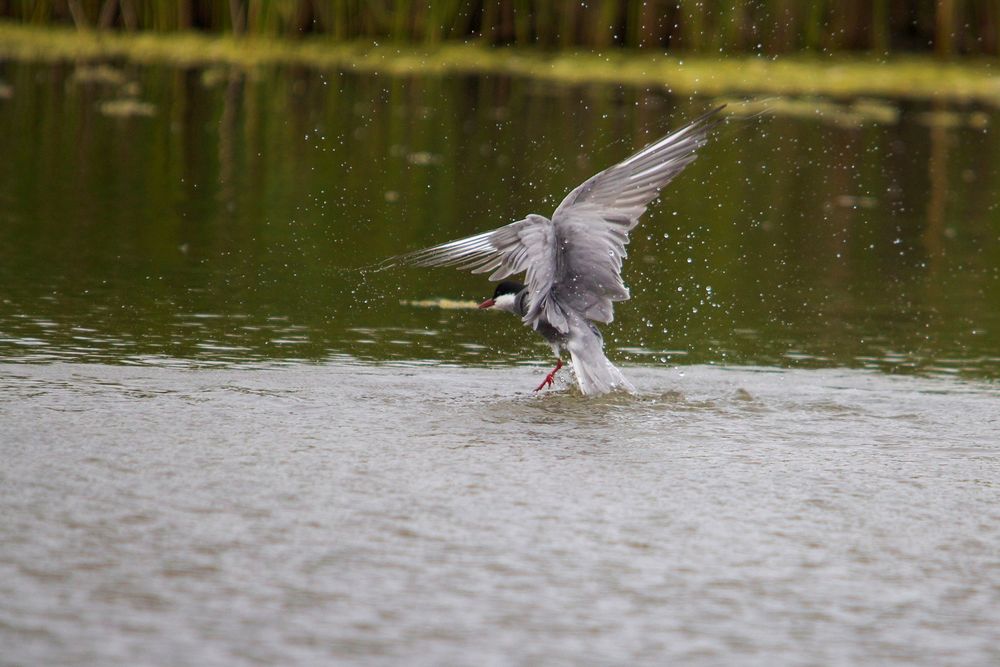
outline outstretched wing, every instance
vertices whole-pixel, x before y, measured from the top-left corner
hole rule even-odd
[[[712,119],[722,107],[718,107],[677,131],[651,144],[627,159],[597,174],[572,191],[557,208],[551,220],[534,214],[498,229],[391,258],[382,267],[405,265],[423,267],[452,266],[478,273],[492,272],[489,277],[492,282],[523,272],[529,292],[529,308],[523,320],[535,328],[542,319],[564,333],[569,331],[568,309],[593,320],[609,323],[613,318],[612,302],[628,299],[630,294],[619,276],[629,234],[648,205],[665,185],[695,158],[694,152],[705,143],[708,130],[716,123]]]
[[[529,289],[531,302],[541,302],[552,290],[552,284],[556,271],[556,243],[555,228],[552,222],[542,216],[531,214],[527,218],[488,232],[391,258],[384,263],[384,267],[403,265],[422,267],[439,267],[452,266],[475,273],[492,272],[488,278],[492,281],[498,281],[515,274],[525,273],[525,284]],[[552,313],[553,317],[566,319],[558,313]],[[532,321],[524,320],[534,326],[537,316]]]
[[[629,299],[630,295],[622,280],[620,272],[629,239],[628,234],[636,225],[649,204],[671,180],[696,158],[696,151],[706,143],[709,130],[717,124],[721,105],[678,130],[654,142],[623,161],[593,176],[571,192],[560,204],[552,218],[560,255],[560,270],[555,277],[552,299],[594,321],[609,322],[613,320],[613,302]]]

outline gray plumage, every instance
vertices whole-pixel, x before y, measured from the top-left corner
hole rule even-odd
[[[509,309],[549,341],[558,357],[561,349],[569,352],[580,389],[584,395],[602,394],[616,389],[635,390],[604,355],[601,334],[593,322],[610,323],[613,319],[613,303],[631,298],[620,274],[630,233],[647,207],[670,181],[696,158],[696,151],[706,143],[708,132],[718,121],[719,106],[676,131],[652,143],[621,162],[593,176],[568,194],[549,219],[535,213],[501,228],[392,258],[385,264],[428,267],[452,266],[478,273],[490,272],[491,282],[524,272],[526,287]]]

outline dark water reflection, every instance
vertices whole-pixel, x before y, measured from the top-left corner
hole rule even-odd
[[[568,189],[644,142],[713,104],[710,99],[675,99],[658,92],[602,86],[565,86],[499,77],[384,77],[288,68],[240,72],[142,67],[43,66],[0,63],[0,79],[13,88],[0,107],[0,354],[8,359],[220,363],[290,359],[426,360],[466,364],[536,360],[548,353],[513,321],[471,311],[412,307],[399,302],[432,298],[478,299],[491,290],[482,278],[449,271],[353,272],[395,253],[491,228],[533,211],[549,214]],[[847,366],[996,378],[1000,373],[1000,224],[995,210],[1000,149],[993,110],[935,109],[899,101],[897,122],[847,126],[791,117],[732,122],[646,217],[632,241],[626,277],[635,299],[621,306],[607,336],[614,358],[645,364],[719,363],[791,366]],[[137,115],[118,116],[110,102],[123,99],[146,102]]]

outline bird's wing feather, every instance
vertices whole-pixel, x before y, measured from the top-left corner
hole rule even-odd
[[[611,211],[634,222],[642,215],[646,207],[673,178],[695,159],[695,151],[706,143],[708,132],[719,122],[716,116],[726,105],[722,105],[702,115],[681,128],[653,142],[624,160],[595,175],[570,192],[555,210],[553,221],[569,214],[575,207],[588,205]]]
[[[697,149],[706,143],[708,131],[719,121],[714,118],[723,107],[718,107],[678,130],[652,143],[621,162],[593,176],[571,192],[557,208],[552,218],[559,249],[559,269],[553,279],[554,291],[550,298],[594,321],[609,322],[613,320],[613,302],[627,300],[630,295],[622,280],[620,272],[629,239],[628,234],[635,226],[648,205],[673,178],[695,159]]]
[[[477,273],[491,271],[490,280],[500,280],[513,274],[525,271],[530,261],[544,259],[545,252],[541,245],[544,240],[545,228],[552,224],[540,216],[530,216],[524,219],[490,231],[390,258],[382,263],[382,268],[405,265],[420,267],[443,267],[452,266]]]
[[[719,107],[589,179],[571,192],[556,209],[552,220],[533,214],[524,219],[494,230],[391,258],[382,267],[405,265],[423,267],[452,266],[478,273],[492,272],[489,277],[492,282],[523,272],[529,292],[528,309],[522,320],[536,329],[543,319],[564,334],[570,330],[569,316],[574,312],[594,321],[609,322],[613,319],[613,302],[628,299],[630,295],[620,276],[628,235],[648,205],[665,185],[695,158],[694,153],[705,141]]]
[[[391,258],[384,263],[384,267],[403,265],[422,267],[441,267],[452,266],[477,273],[492,272],[488,278],[493,282],[515,274],[526,273],[525,281],[529,290],[532,309],[550,316],[555,327],[566,318],[554,309],[546,297],[552,290],[552,281],[557,271],[555,229],[549,219],[533,214],[524,219],[507,225],[498,229]],[[534,326],[537,317],[530,322]]]

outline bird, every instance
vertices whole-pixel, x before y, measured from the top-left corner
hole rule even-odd
[[[492,309],[513,313],[548,342],[558,363],[534,391],[553,386],[556,373],[563,367],[563,355],[568,353],[580,393],[590,397],[617,391],[636,393],[635,388],[605,355],[602,334],[595,323],[609,324],[614,318],[613,304],[631,297],[620,273],[631,231],[661,190],[696,158],[697,151],[707,143],[710,131],[721,121],[722,104],[583,182],[565,197],[549,219],[537,213],[490,231],[389,258],[383,266],[452,267],[477,273],[491,272],[489,281],[499,281],[492,296],[478,305],[479,309]],[[506,279],[524,273],[524,282]]]

